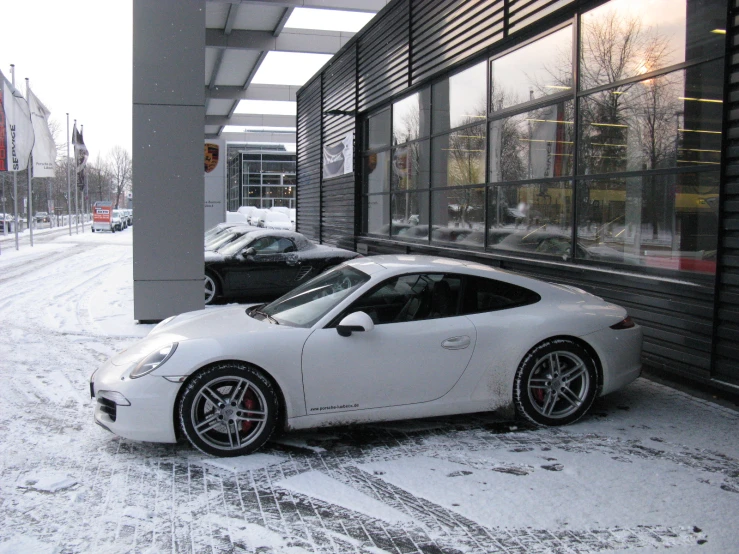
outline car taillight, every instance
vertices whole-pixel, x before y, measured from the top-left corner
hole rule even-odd
[[[631,317],[628,316],[620,322],[610,326],[611,329],[618,330],[633,328],[635,324]]]

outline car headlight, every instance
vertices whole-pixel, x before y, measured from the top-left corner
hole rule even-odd
[[[178,343],[174,342],[153,352],[137,363],[133,370],[130,374],[130,378],[133,379],[143,376],[155,370],[169,359],[176,350]]]

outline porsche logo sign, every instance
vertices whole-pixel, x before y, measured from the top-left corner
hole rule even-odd
[[[204,169],[205,173],[210,173],[217,167],[219,158],[219,145],[211,143],[205,143],[204,148]]]

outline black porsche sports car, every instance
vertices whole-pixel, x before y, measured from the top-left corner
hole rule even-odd
[[[298,232],[262,229],[248,233],[213,252],[205,251],[205,305],[211,304],[218,299],[249,301],[253,299],[275,298],[289,291],[306,280],[331,267],[353,258],[360,257],[358,253],[338,248],[315,244]]]

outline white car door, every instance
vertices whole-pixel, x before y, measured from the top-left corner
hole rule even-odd
[[[361,310],[370,315],[375,323],[374,329],[366,332],[354,332],[348,337],[341,337],[333,327],[314,331],[304,345],[302,365],[307,414],[385,407],[426,402],[437,399],[448,393],[465,371],[474,349],[476,338],[475,327],[467,317],[456,315],[460,278],[442,275],[405,275],[388,281],[356,301],[344,314]],[[441,301],[442,293],[448,297]]]

